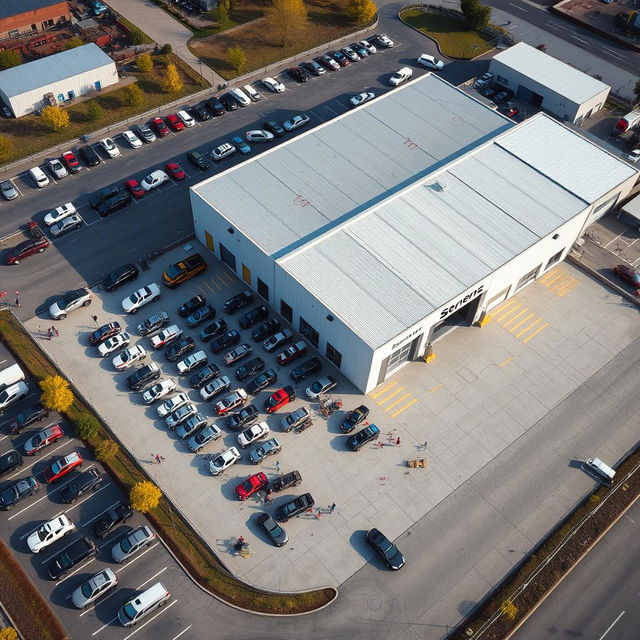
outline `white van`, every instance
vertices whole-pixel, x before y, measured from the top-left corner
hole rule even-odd
[[[185,110],[181,110],[176,113],[180,119],[187,128],[193,127],[195,125],[195,121],[193,117]]]
[[[262,99],[262,97],[260,93],[250,85],[245,85],[242,89],[245,94],[252,100],[256,102]]]
[[[0,392],[0,410],[4,410],[11,405],[25,398],[29,393],[29,387],[25,382],[21,381],[20,382],[10,385]]]
[[[41,188],[45,187],[49,185],[50,181],[48,177],[40,167],[35,167],[30,169],[28,173],[32,181],[37,188]]]
[[[0,371],[0,390],[1,390],[18,382],[25,380],[25,375],[19,364],[14,364]]]
[[[592,471],[596,473],[602,477],[607,483],[612,483],[615,475],[615,471],[610,467],[603,462],[598,458],[588,458],[585,462],[586,466]]]
[[[123,605],[118,612],[118,618],[121,624],[126,627],[134,626],[138,622],[148,615],[148,614],[165,605],[171,596],[170,592],[160,583],[156,583],[151,587]]]
[[[241,107],[245,107],[250,105],[251,101],[243,91],[239,88],[235,88],[230,90],[231,95],[237,100]]]

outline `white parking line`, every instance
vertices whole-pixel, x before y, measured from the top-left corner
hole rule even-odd
[[[92,634],[92,637],[96,635],[108,626],[118,618],[116,615],[115,617],[110,620],[101,627],[96,631]]]
[[[171,640],[176,640],[185,633],[193,626],[191,625],[190,625],[182,631]]]
[[[143,557],[147,553],[153,549],[159,546],[159,542],[156,542],[139,555],[135,556],[130,562],[128,562],[115,572],[115,573],[119,573],[139,559]]]
[[[105,513],[116,506],[116,505],[120,504],[121,500],[118,500],[92,518],[80,524],[79,526],[83,526],[83,527],[87,526],[100,517]]]
[[[75,540],[74,540],[64,547],[58,551],[55,555],[58,555],[71,546],[77,541]],[[43,565],[48,563],[51,559],[51,557],[44,559],[42,558],[44,557],[39,554],[38,554],[40,558],[40,564]]]
[[[124,638],[123,640],[128,640],[148,624],[167,611],[171,607],[179,601],[174,600],[165,608],[146,622],[139,627],[133,632]]]
[[[27,470],[28,470],[32,469],[36,461],[37,461],[34,456],[34,462],[25,469],[23,466],[19,471],[8,477],[5,479],[9,480],[17,476],[18,475],[22,474]],[[53,453],[62,447],[68,445],[66,442],[59,445],[50,451],[50,453]]]
[[[155,574],[149,578],[137,587],[138,590],[142,588],[143,587],[162,573],[166,571],[167,567],[164,567],[159,571]]]

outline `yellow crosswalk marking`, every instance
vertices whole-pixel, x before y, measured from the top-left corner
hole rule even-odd
[[[517,329],[523,324],[535,316],[535,314],[531,313],[522,320],[517,324],[510,329],[510,333],[512,333]]]
[[[398,383],[392,382],[390,383],[380,390],[374,393],[370,393],[369,396],[373,399],[377,398],[380,395]]]
[[[404,390],[404,387],[399,387],[398,389],[387,396],[378,401],[377,400],[377,404],[381,405],[400,393]]]
[[[548,324],[550,323],[545,323],[539,327],[536,331],[523,340],[523,344],[526,343],[543,330],[550,325]]]
[[[385,411],[387,412],[392,408],[404,400],[412,394],[408,393],[407,393],[394,402],[386,407],[385,406]]]
[[[417,402],[417,399],[414,398],[408,403],[403,407],[391,415],[392,418],[396,418],[395,417],[403,412],[413,405],[413,404]]]
[[[542,321],[542,320],[543,319],[539,318],[537,320],[530,324],[521,331],[514,336],[517,338],[519,338],[530,330]]]
[[[514,316],[510,318],[507,322],[503,323],[502,325],[505,329],[510,324],[518,319],[518,318],[527,313],[528,309],[524,307],[524,309]]]

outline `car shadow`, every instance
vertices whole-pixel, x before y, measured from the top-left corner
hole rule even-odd
[[[349,541],[352,547],[364,560],[380,569],[384,569],[384,564],[378,557],[376,553],[366,541],[367,530],[356,530],[349,536]]]

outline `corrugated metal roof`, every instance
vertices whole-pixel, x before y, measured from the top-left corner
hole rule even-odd
[[[1,0],[0,5],[0,19],[16,16],[25,13],[33,11],[57,4],[61,4],[64,0]]]
[[[0,89],[10,98],[48,85],[85,72],[110,64],[114,64],[112,59],[94,43],[84,45],[11,68],[0,71]]]
[[[496,60],[570,100],[575,103],[581,104],[602,92],[609,89],[608,85],[561,61],[523,42],[521,42],[496,55],[493,59]]]

